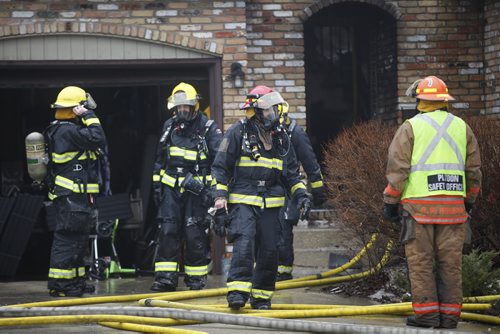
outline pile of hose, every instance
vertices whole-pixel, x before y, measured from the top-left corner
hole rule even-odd
[[[273,304],[272,310],[264,311],[253,310],[246,308],[236,311],[231,310],[225,305],[199,305],[180,303],[175,301],[226,295],[227,288],[219,288],[196,291],[186,291],[83,298],[20,304],[0,307],[0,326],[29,326],[53,324],[97,323],[112,328],[149,333],[203,333],[198,331],[174,328],[170,326],[176,326],[207,323],[217,323],[277,329],[292,331],[331,333],[447,333],[442,330],[438,331],[400,327],[387,327],[341,323],[283,319],[331,317],[382,314],[407,315],[413,313],[411,303],[404,303],[363,306],[341,305]],[[376,233],[363,249],[347,263],[342,266],[326,272],[277,283],[276,290],[281,290],[332,284],[366,277],[380,270],[389,259],[393,244],[390,240],[386,247],[384,255],[376,266],[364,272],[333,277],[344,272],[358,262],[377,239]],[[500,295],[464,298],[462,319],[481,322],[494,325],[500,325],[500,317],[468,312],[476,312],[496,310],[492,303],[500,300]],[[75,305],[138,302],[139,306],[77,306]]]

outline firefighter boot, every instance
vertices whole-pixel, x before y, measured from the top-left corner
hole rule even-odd
[[[233,310],[238,310],[243,307],[245,306],[247,299],[248,301],[248,296],[245,294],[241,292],[235,291],[230,291],[227,296],[228,306]]]
[[[422,319],[417,319],[416,316],[412,315],[412,316],[407,317],[407,320],[406,325],[409,326],[415,327],[430,328],[437,328],[439,327],[439,323],[434,321],[428,321],[426,318],[423,322]]]
[[[254,298],[252,297],[250,301],[252,309],[265,310],[270,310],[271,308],[271,301],[270,299]]]
[[[190,288],[190,290],[201,290],[206,286],[207,280],[207,275],[191,276],[186,275],[184,281],[186,286]]]
[[[293,277],[291,273],[279,273],[278,272],[276,281],[280,281],[291,280]]]
[[[163,273],[159,274],[157,273],[155,280],[152,285],[150,289],[150,290],[160,292],[171,292],[176,290],[178,281],[178,277],[177,273]]]

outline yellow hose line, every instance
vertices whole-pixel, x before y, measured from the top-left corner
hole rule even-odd
[[[167,326],[172,326],[197,324],[197,322],[186,320],[179,320],[167,318],[146,317],[122,315],[112,315],[101,314],[97,315],[80,315],[46,316],[23,317],[7,318],[0,318],[0,326],[38,325],[57,324],[80,323],[95,323],[103,321],[118,322],[124,322],[142,324],[149,324]]]
[[[354,257],[350,261],[343,265],[332,270],[317,274],[288,280],[285,282],[292,282],[312,280],[317,279],[330,277],[335,275],[346,270],[358,262],[373,245],[376,240],[377,240],[378,234],[374,233],[369,241],[361,251]]]
[[[496,316],[478,314],[474,313],[464,313],[462,312],[460,316],[463,320],[475,321],[485,323],[497,325],[500,325],[500,317]]]
[[[322,307],[325,305],[301,305],[308,306],[304,309],[293,309],[276,311],[277,309],[274,304],[271,311],[257,312],[254,310],[244,315],[256,315],[265,317],[288,318],[324,317],[345,316],[357,315],[380,314],[396,314],[409,312],[413,312],[412,305],[408,303],[403,304],[383,305],[357,306],[352,306],[332,308]],[[140,305],[167,308],[173,308],[189,310],[214,311],[225,313],[232,313],[228,311],[210,307],[150,299],[139,301]],[[492,309],[490,304],[463,304],[463,310],[472,311],[479,311]],[[294,305],[287,304],[292,308]],[[321,307],[316,309],[312,307]]]
[[[500,295],[489,295],[487,296],[480,296],[464,297],[463,299],[464,303],[468,302],[471,303],[490,302],[498,300],[500,300]]]
[[[403,312],[412,311],[411,303],[380,304],[359,306],[353,305],[334,305],[312,304],[278,304],[272,303],[272,310],[280,310],[284,311],[295,310],[318,310],[324,309],[357,308],[361,307],[366,308],[379,308],[392,307],[396,306],[406,308]],[[462,305],[462,309],[465,311],[482,311],[491,309],[492,305],[488,303],[467,303]],[[217,312],[224,312],[223,309],[228,308],[227,304],[213,304],[211,305],[203,305],[205,310],[217,310]],[[192,304],[187,304],[175,303],[171,305],[182,304],[185,309],[190,309],[186,306],[192,306]],[[182,307],[170,306],[163,306],[165,307],[180,308]],[[250,308],[247,305],[245,309]],[[263,312],[269,312],[268,310]]]
[[[149,307],[151,306],[156,307],[171,308],[189,310],[205,311],[214,312],[235,314],[248,313],[258,313],[265,312],[268,310],[255,310],[244,308],[237,310],[233,310],[228,308],[227,304],[222,308],[216,308],[212,306],[208,305],[181,303],[170,301],[166,301],[154,299],[142,299],[137,302],[141,306],[145,306]]]
[[[159,326],[141,325],[127,323],[111,322],[100,322],[99,324],[107,327],[124,330],[133,331],[144,333],[156,333],[179,334],[207,334],[207,332],[196,331],[190,330],[170,328],[160,327]]]

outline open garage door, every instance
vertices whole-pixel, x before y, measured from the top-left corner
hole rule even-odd
[[[166,107],[166,100],[175,85],[182,81],[188,82],[195,86],[202,97],[201,110],[212,110],[211,117],[220,122],[222,118],[220,58],[170,46],[117,38],[80,36],[46,36],[0,40],[0,98],[3,102],[0,126],[2,191],[3,196],[14,186],[28,191],[31,183],[26,171],[24,137],[32,131],[42,132],[53,119],[53,112],[50,108],[61,88],[70,85],[77,85],[90,92],[98,105],[96,112],[103,126],[108,140],[111,169],[111,190],[115,193],[129,193],[132,197],[134,217],[128,222],[129,226],[143,234],[152,223],[154,216],[150,202],[151,174],[158,138],[163,122],[171,116]],[[122,258],[126,265],[135,262],[133,254],[125,254]]]

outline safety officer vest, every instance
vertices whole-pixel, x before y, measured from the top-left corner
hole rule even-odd
[[[411,168],[407,184],[402,194],[401,199],[442,195],[461,196],[466,198],[465,167],[465,162],[467,141],[466,136],[466,126],[463,120],[445,111],[436,111],[432,112],[419,114],[409,120],[414,134],[414,142],[411,161]]]

